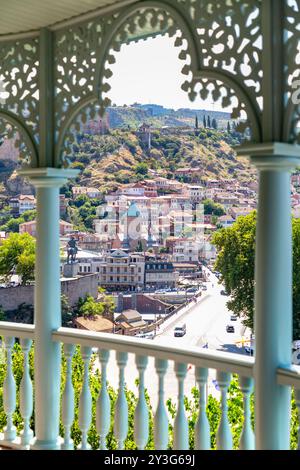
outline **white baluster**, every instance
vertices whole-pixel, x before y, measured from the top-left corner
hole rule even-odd
[[[199,400],[199,412],[197,421],[195,425],[195,450],[210,450],[211,446],[210,439],[210,427],[206,412],[206,400],[208,373],[208,369],[196,367],[196,380],[198,384],[200,397]]]
[[[114,427],[114,434],[117,440],[117,444],[119,450],[124,448],[124,442],[127,436],[128,430],[128,406],[125,394],[124,370],[126,366],[128,358],[128,354],[121,352],[117,352],[117,362],[119,369],[119,388],[118,395],[115,406]]]
[[[298,419],[300,423],[300,389],[295,389],[295,400],[298,411]],[[297,449],[300,450],[300,424],[298,427],[298,445]]]
[[[231,378],[231,374],[229,373],[217,371],[217,380],[219,387],[221,391],[221,418],[218,429],[216,439],[217,449],[222,450],[232,450],[233,444],[231,431],[228,420],[227,392],[230,384]]]
[[[164,378],[167,370],[168,364],[167,360],[156,359],[155,362],[156,371],[159,379],[159,388],[158,393],[159,397],[158,404],[156,412],[154,419],[154,435],[155,449],[159,450],[163,450],[167,449],[168,445],[168,440],[169,436],[168,431],[168,417],[164,401]]]
[[[71,438],[71,427],[74,420],[74,416],[75,412],[74,409],[75,405],[74,394],[74,390],[72,382],[72,360],[75,350],[75,346],[72,344],[64,344],[64,353],[66,360],[66,379],[65,386],[62,398],[62,421],[64,428],[64,441],[62,445],[62,450],[73,450],[74,448],[73,440]]]
[[[253,379],[249,377],[240,377],[241,390],[243,394],[244,408],[244,422],[243,429],[240,441],[240,450],[255,450],[255,439],[251,423],[250,398],[253,388]]]
[[[26,338],[20,340],[21,347],[23,352],[24,360],[23,364],[24,369],[22,379],[20,385],[20,409],[21,415],[24,421],[24,427],[21,433],[21,443],[25,446],[29,445],[33,437],[33,432],[30,428],[30,419],[32,415],[33,409],[33,388],[29,370],[29,354],[32,343],[31,339],[24,339]]]
[[[189,450],[189,445],[188,422],[185,412],[184,403],[184,380],[186,376],[187,370],[187,364],[177,363],[176,362],[175,367],[176,376],[178,381],[178,406],[176,416],[174,422],[174,439],[173,450]]]
[[[87,437],[88,431],[90,427],[92,419],[92,398],[89,385],[89,367],[90,359],[92,352],[92,348],[84,346],[80,348],[82,352],[82,357],[84,364],[84,372],[83,383],[79,403],[79,427],[82,432],[82,440],[80,448],[82,450],[89,450],[90,446],[87,441]]]
[[[106,437],[108,433],[110,428],[111,412],[111,406],[110,399],[107,388],[107,365],[109,358],[109,351],[105,350],[99,350],[99,358],[101,365],[101,390],[97,401],[96,416],[96,421],[97,431],[100,436],[100,449],[106,450]]]
[[[16,386],[12,368],[12,351],[14,344],[14,337],[4,337],[6,353],[6,366],[7,364],[6,374],[3,385],[3,400],[4,408],[7,418],[7,424],[4,430],[4,439],[7,441],[14,441],[16,437],[16,429],[13,423],[13,414],[15,410],[16,406]]]
[[[136,443],[139,450],[143,450],[147,444],[149,436],[149,420],[148,409],[145,397],[144,374],[147,366],[148,360],[148,356],[136,356],[136,362],[137,368],[139,372],[139,396],[134,416],[134,438]]]

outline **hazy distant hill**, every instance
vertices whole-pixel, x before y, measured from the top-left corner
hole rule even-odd
[[[186,109],[180,109],[176,110],[172,109],[168,109],[156,104],[147,104],[143,105],[137,103],[133,105],[120,107],[121,106],[110,107],[107,109],[107,113],[109,125],[110,128],[118,128],[137,129],[142,122],[148,123],[158,128],[168,126],[186,127],[184,126],[194,127],[196,116],[198,117],[199,126],[202,126],[204,116],[216,119],[220,129],[226,129],[227,123],[231,119],[229,113],[213,111]]]

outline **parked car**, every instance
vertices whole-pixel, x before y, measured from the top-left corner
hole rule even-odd
[[[235,315],[231,315],[230,318],[231,321],[237,321],[237,316]]]
[[[227,325],[226,328],[226,332],[230,333],[234,333],[235,331],[234,326],[232,325]]]
[[[186,333],[186,325],[184,324],[179,326],[178,326],[174,328],[174,336],[177,337],[181,337],[185,335]]]
[[[228,296],[228,292],[227,294],[226,290],[221,290],[220,294],[226,296]]]

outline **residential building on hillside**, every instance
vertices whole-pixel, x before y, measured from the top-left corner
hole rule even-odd
[[[77,242],[78,247],[84,250],[95,252],[100,252],[103,248],[103,242],[100,235],[96,233],[78,232],[77,231],[75,235],[74,233],[74,238],[76,239],[78,243]]]
[[[101,196],[101,192],[96,188],[89,187],[85,187],[73,186],[72,191],[73,198],[75,198],[80,195],[86,195],[90,198],[100,198]]]
[[[97,272],[99,273],[99,284],[108,290],[113,291],[130,291],[141,290],[144,288],[145,274],[145,259],[142,253],[128,253],[122,250],[116,250],[103,255],[102,261],[97,268]]]
[[[116,326],[120,328],[124,331],[124,334],[137,334],[143,328],[147,326],[146,322],[142,317],[140,313],[136,310],[131,309],[129,310],[125,310],[119,314],[115,314],[115,318]]]
[[[253,212],[253,207],[231,207],[233,208],[229,209],[229,213],[235,220],[240,216],[245,216]]]
[[[214,198],[215,202],[216,202],[224,206],[224,208],[228,209],[234,205],[238,205],[239,202],[239,198],[229,193],[225,193],[223,194],[219,194]]]
[[[300,185],[300,173],[298,173],[291,176],[291,181],[294,186],[299,187]]]
[[[60,215],[61,217],[66,215],[67,211],[68,204],[68,200],[64,194],[60,194]]]
[[[14,198],[10,198],[8,204],[10,208],[10,211],[12,215],[19,215],[19,198],[17,197],[12,197]]]
[[[204,261],[211,261],[216,259],[217,253],[216,247],[211,243],[211,235],[208,235],[205,239],[205,240],[202,247],[201,246],[200,255],[200,259]]]
[[[235,221],[235,220],[232,216],[228,215],[225,215],[218,218],[218,224],[220,224],[223,228],[227,228],[231,226]]]
[[[184,168],[180,168],[176,170],[175,171],[175,177],[180,178],[184,178],[184,181],[194,182],[198,182],[203,172],[203,170],[199,167],[193,167],[195,168],[190,167],[186,167]]]
[[[92,331],[106,333],[115,333],[115,327],[114,323],[109,319],[99,315],[87,317],[78,317],[73,320],[74,327],[79,329]]]
[[[134,196],[145,196],[145,186],[140,183],[135,183],[137,184],[129,185],[125,185],[120,188],[116,193],[119,195]]]
[[[19,214],[21,214],[25,212],[25,211],[32,210],[36,209],[36,200],[34,196],[32,195],[20,195],[18,199],[19,199]]]
[[[36,220],[32,220],[34,221],[25,222],[19,225],[19,233],[28,233],[34,237],[36,237]],[[65,221],[61,220],[59,222],[60,236],[64,236],[70,234],[74,231],[73,225]]]
[[[175,243],[173,247],[173,251],[172,260],[176,263],[187,263],[185,262],[194,263],[199,263],[199,246],[194,239],[183,238],[185,239],[178,239]]]
[[[78,274],[83,275],[99,273],[100,267],[103,263],[103,259],[102,255],[79,249],[76,255],[76,259],[78,268]],[[67,257],[67,251],[65,246],[65,260]]]
[[[199,203],[203,200],[204,196],[204,189],[202,186],[196,185],[189,185],[186,189],[188,195],[192,203]]]
[[[145,283],[146,289],[174,288],[177,284],[179,279],[179,273],[176,271],[172,262],[167,261],[148,258],[145,263]]]
[[[207,189],[212,188],[217,188],[221,187],[221,181],[218,179],[210,179],[206,181],[205,185]]]

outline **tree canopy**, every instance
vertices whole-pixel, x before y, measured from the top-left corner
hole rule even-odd
[[[141,175],[146,176],[148,173],[148,165],[144,162],[140,162],[142,163],[138,163],[135,168],[135,172],[137,175]]]
[[[100,303],[96,302],[92,296],[88,295],[87,295],[84,301],[80,307],[79,310],[79,314],[85,317],[92,317],[98,315],[102,315],[104,312],[104,306]]]
[[[231,227],[222,229],[214,234],[213,241],[218,250],[218,254],[215,267],[221,274],[226,289],[230,295],[230,299],[227,304],[228,308],[243,319],[244,324],[253,329],[254,323],[254,294],[255,246],[256,222],[256,211],[244,217],[239,217],[236,222]],[[293,333],[294,339],[298,339],[300,335],[300,220],[293,219],[292,223],[293,235]]]
[[[25,222],[31,221],[35,219],[36,217],[36,210],[30,210],[26,211],[21,215],[17,218],[13,218],[12,219],[11,214],[8,209],[5,215],[1,217],[1,223],[0,230],[8,232],[14,232],[18,233],[19,231],[19,225]]]
[[[204,214],[207,215],[221,216],[225,214],[225,211],[222,205],[214,202],[214,201],[210,199],[206,199],[203,201],[204,209]]]
[[[13,274],[17,274],[21,277],[21,281],[23,285],[34,279],[35,249],[35,241],[33,237],[26,233],[22,234],[12,233],[0,246],[0,278],[6,282],[8,282]]]

